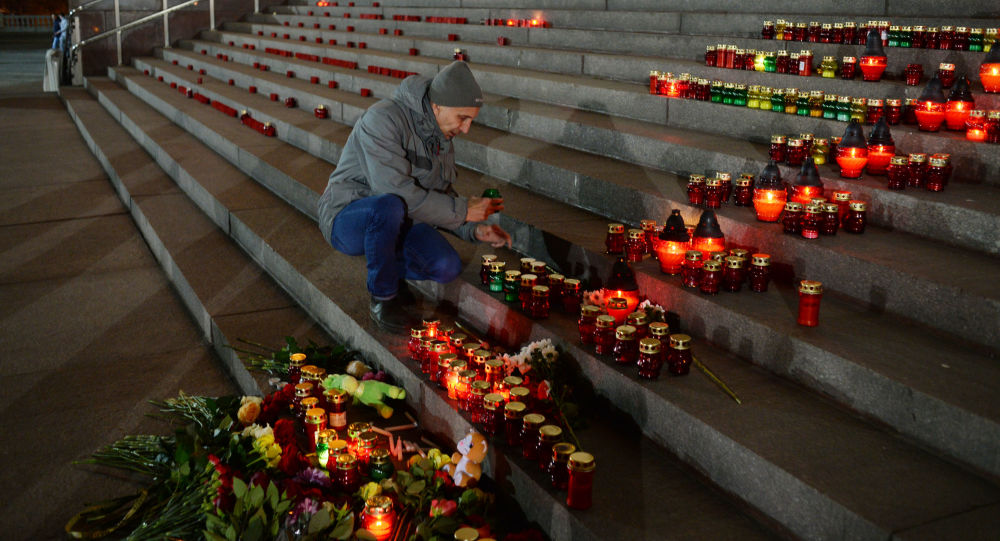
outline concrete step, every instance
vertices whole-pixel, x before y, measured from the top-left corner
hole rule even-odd
[[[552,53],[544,49],[484,47],[482,52],[490,54],[490,58],[471,56],[476,61],[472,66],[484,90],[500,95],[537,100],[565,106],[663,124],[678,128],[705,131],[766,144],[771,134],[813,133],[818,137],[842,136],[846,126],[843,122],[762,111],[692,100],[668,99],[648,94],[648,84],[633,84],[594,79],[595,74],[581,58],[558,59],[558,66],[551,63]],[[438,65],[449,62],[453,43],[440,40],[437,52],[420,49],[421,57],[405,54],[407,41],[389,40],[384,44],[369,43],[371,48],[360,49],[352,47],[316,44],[311,38],[305,42],[294,41],[295,31],[288,30],[291,40],[282,39],[283,33],[275,32],[277,38],[228,31],[205,33],[205,37],[217,42],[198,40],[182,44],[195,50],[211,50],[210,55],[226,54],[237,62],[252,63],[261,50],[272,48],[357,62],[362,68],[372,65],[423,73],[434,73]],[[955,164],[954,181],[959,182],[1000,184],[1000,154],[989,144],[971,142],[952,132],[922,132],[911,126],[893,127],[893,135],[899,149],[931,153],[942,152],[952,154]],[[617,66],[616,56],[602,59],[602,66]],[[402,51],[374,50],[376,46],[397,48]],[[255,46],[256,50],[243,49],[243,44]],[[347,35],[348,39],[363,41],[355,35]],[[237,49],[224,44],[232,42]],[[747,74],[735,70],[719,70]]]
[[[880,538],[983,505],[994,504],[1000,496],[996,488],[826,405],[822,400],[760,372],[707,345],[698,354],[742,387],[761,393],[759,406],[738,409],[704,379],[685,379],[693,388],[681,391],[665,380],[650,386],[665,394],[649,391],[648,402],[641,405],[623,397],[635,395],[634,381],[626,391],[621,373],[613,374],[610,366],[574,347],[572,317],[550,319],[557,330],[547,332],[567,345],[601,394],[636,418],[647,433],[657,434],[655,439],[682,455],[726,489],[739,495],[798,536],[821,539],[838,532],[852,538]],[[467,244],[455,242],[468,260],[466,280],[446,288],[447,298],[457,304],[460,314],[480,324],[487,313],[486,328],[500,324],[508,337],[517,343],[524,336],[541,336],[542,326],[535,326],[516,313],[504,311],[502,303],[485,297],[469,280],[478,277],[478,262]],[[197,105],[159,84],[134,72],[127,76],[126,85],[155,105],[198,114]],[[927,486],[939,487],[924,504],[909,500],[907,506],[898,507],[899,495]],[[303,262],[305,269],[287,279],[297,283],[328,258],[315,250]],[[853,472],[828,475],[830,455],[853,465]],[[299,161],[300,154],[288,148],[279,157],[273,152],[257,152],[259,159]],[[793,440],[779,449],[770,448],[777,434]],[[977,516],[963,526],[973,532],[982,525]],[[804,425],[790,434],[786,431],[793,420]],[[278,109],[279,116],[295,115],[294,110]],[[895,496],[888,495],[886,486],[901,489]],[[282,235],[292,235],[300,240],[305,235],[283,230]],[[244,129],[240,138],[247,140],[254,134]],[[747,425],[759,427],[748,437]],[[789,508],[789,499],[802,503]],[[253,148],[252,144],[239,143],[240,148]],[[269,222],[288,222],[271,216]],[[870,455],[877,448],[878,461]],[[895,468],[883,468],[887,461]],[[360,285],[362,272],[355,277]],[[305,127],[305,119],[295,124]]]
[[[926,328],[902,323],[896,319],[871,313],[837,297],[824,299],[824,326],[831,334],[806,333],[794,324],[790,312],[795,292],[786,286],[779,292],[760,295],[705,297],[675,287],[676,279],[664,279],[652,264],[638,266],[644,292],[683,314],[700,314],[686,323],[692,331],[722,347],[877,419],[928,446],[995,476],[1000,472],[997,444],[1000,440],[1000,412],[990,408],[992,383],[999,380],[995,362],[960,342],[929,336]],[[600,254],[605,219],[539,196],[537,192],[464,170],[459,173],[473,185],[470,193],[477,193],[487,186],[502,184],[502,192],[511,203],[504,215],[505,226],[514,233],[516,249],[548,260],[572,275],[582,275],[586,281],[598,283],[608,272],[609,259]],[[224,85],[210,81],[198,89],[206,95],[251,112],[254,117],[270,119],[277,126],[279,137],[304,150],[316,147],[308,139],[323,138],[329,122],[302,118],[304,113],[277,106]],[[130,89],[145,96],[164,93],[163,87],[142,77],[129,79]],[[288,184],[307,183],[285,175],[270,175],[266,182],[279,192]],[[324,157],[335,160],[347,134],[338,130]],[[182,79],[186,72],[160,63],[150,74]],[[213,135],[203,139],[221,148],[237,144],[231,140],[216,142]],[[790,315],[761,318],[762,302],[767,313]],[[163,104],[164,111],[174,115],[175,106]],[[139,66],[156,64],[151,60],[138,60]],[[256,172],[274,169],[252,165]],[[947,368],[941,367],[941,358],[949,359]],[[870,332],[859,334],[856,329],[864,328]]]
[[[828,288],[844,293],[879,311],[894,312],[992,348],[1000,347],[1000,290],[983,281],[979,269],[994,269],[1000,263],[993,257],[873,227],[863,236],[844,235],[815,242],[782,235],[779,225],[757,222],[749,209],[725,208],[719,214],[723,229],[736,243],[772,254],[778,261],[794,263],[798,274],[823,281]],[[603,215],[612,220],[639,221],[636,209],[643,209],[648,216],[667,216],[670,208],[682,208],[689,223],[696,223],[699,210],[687,205],[684,190],[685,179],[667,173],[561,147],[487,128],[479,128],[456,142],[459,162],[466,166]],[[293,94],[307,111],[336,97],[320,86],[260,71],[253,75],[261,93],[276,92],[282,98]],[[163,55],[179,62],[174,75],[188,75],[181,61],[199,69],[229,70],[219,76],[224,79],[235,77],[236,70],[205,55],[165,50]],[[353,111],[335,119],[350,123],[361,113]],[[953,270],[957,263],[971,271],[964,275]],[[919,296],[911,295],[915,286],[926,294]],[[277,63],[278,72],[289,66]],[[942,309],[949,315],[942,320]]]
[[[255,25],[252,33],[263,30],[265,35],[289,33],[294,40],[303,33],[311,43],[319,36],[346,41],[360,39],[375,48],[384,49],[381,43],[400,39],[394,35],[398,29],[405,40],[422,51],[436,49],[429,41],[441,41],[454,34],[456,40],[446,42],[450,47],[466,49],[473,61],[480,62],[503,53],[510,54],[521,48],[542,48],[550,50],[549,64],[555,64],[555,58],[566,57],[558,65],[574,68],[569,59],[582,57],[590,69],[612,79],[641,81],[652,70],[685,72],[698,67],[685,65],[684,61],[703,64],[706,45],[735,45],[740,48],[769,51],[809,49],[814,53],[816,67],[824,56],[835,56],[838,62],[845,56],[861,56],[865,46],[768,40],[760,38],[761,18],[748,28],[745,14],[729,19],[716,13],[679,15],[679,19],[704,18],[704,24],[659,24],[664,13],[614,13],[615,17],[624,16],[627,20],[615,28],[570,28],[560,25],[549,28],[527,28],[403,21],[359,19],[365,8],[354,8],[361,11],[348,19],[337,10],[327,17],[322,12],[310,11],[259,14],[248,17],[245,22]],[[941,62],[953,63],[958,73],[966,73],[977,82],[979,67],[985,52],[887,47],[888,65],[884,80],[903,81],[903,68],[912,63],[923,64],[928,80]],[[851,88],[856,96],[875,97],[904,97],[903,89],[862,82],[860,74],[854,81],[821,81],[819,75],[798,80],[761,73],[751,84],[798,86],[813,85],[813,90],[836,91],[831,88]],[[993,21],[947,23],[935,19],[906,24],[974,26],[997,26]],[[726,73],[698,70],[699,77],[728,78]],[[996,101],[980,93],[981,107],[987,109]],[[506,38],[511,49],[496,47],[499,36]],[[907,97],[917,97],[923,85],[908,89]],[[636,27],[631,20],[644,15],[647,24]],[[717,26],[721,21],[727,21],[740,26]],[[787,13],[775,18],[790,18]],[[652,23],[657,29],[646,29]]]
[[[763,539],[773,536],[712,490],[695,480],[678,461],[644,437],[627,429],[596,421],[592,428],[580,433],[586,448],[604,458],[595,491],[595,507],[589,512],[571,512],[561,502],[563,495],[548,489],[547,480],[535,467],[501,445],[493,447],[483,469],[509,489],[532,520],[537,520],[553,539],[609,539],[621,534],[636,539],[657,539],[668,529],[682,539],[705,538],[707,527],[725,537]],[[442,392],[426,383],[415,364],[404,358],[406,338],[379,332],[368,319],[363,261],[336,253],[324,242],[313,220],[272,194],[267,205],[232,207],[221,224],[238,244],[336,338],[365,353],[368,360],[391,372],[408,391],[408,400],[421,415],[421,425],[454,443],[471,427]],[[229,190],[217,191],[212,179],[218,175],[240,179],[235,193],[253,193],[263,188],[243,173],[251,169],[266,183],[279,173],[281,163],[301,163],[315,158],[274,139],[264,137],[215,112],[157,86],[129,68],[119,68],[112,74],[134,90],[144,86],[149,95],[178,108],[168,116],[176,121],[188,114],[185,127],[197,133],[198,139],[220,140],[231,137],[238,141],[245,160],[234,166],[189,135],[192,144],[177,145],[173,139],[161,139],[156,131],[145,131],[143,118],[156,112],[129,92],[107,80],[90,80],[90,86],[108,109],[128,123],[129,129],[177,178],[193,180],[181,182],[182,188],[216,222],[216,209],[227,206]],[[622,492],[638,487],[655,490],[665,504],[685,512],[648,516],[633,498],[622,497]],[[635,460],[610,460],[621,453]],[[618,479],[634,479],[635,483],[617,483]],[[271,169],[260,167],[265,161],[274,164]]]
[[[635,23],[643,24],[642,18],[663,17],[656,26],[649,27],[654,31],[687,31],[693,33],[705,28],[727,29],[731,32],[750,32],[758,35],[761,21],[783,19],[797,21],[839,22],[889,18],[894,25],[924,25],[990,26],[989,18],[1000,16],[1000,10],[986,2],[974,0],[963,2],[951,9],[929,2],[917,2],[904,6],[892,6],[883,1],[855,2],[847,6],[831,2],[795,2],[786,0],[770,3],[763,7],[732,1],[706,3],[693,1],[664,3],[656,0],[643,0],[572,2],[470,2],[466,0],[447,4],[436,2],[381,2],[378,8],[369,4],[351,7],[348,2],[339,2],[337,6],[318,7],[314,2],[289,2],[287,6],[267,7],[264,12],[293,12],[303,14],[312,11],[319,16],[327,12],[337,18],[348,12],[355,18],[362,14],[380,14],[391,20],[392,15],[467,17],[469,24],[476,24],[486,18],[528,18],[541,17],[557,28],[616,28],[638,30],[628,25]]]

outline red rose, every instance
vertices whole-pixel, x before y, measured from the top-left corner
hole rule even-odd
[[[285,475],[293,476],[303,469],[310,466],[309,460],[299,452],[296,444],[292,443],[283,448],[281,458],[278,467]]]
[[[441,481],[444,486],[448,488],[452,488],[455,486],[454,482],[452,478],[448,473],[443,470],[438,469],[434,474],[433,479]]]
[[[295,428],[295,424],[293,420],[289,419],[278,419],[274,425],[273,434],[276,442],[281,446],[283,455],[287,446],[295,445],[296,441]]]

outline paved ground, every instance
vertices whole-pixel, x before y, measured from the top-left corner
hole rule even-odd
[[[103,171],[84,144],[57,95],[41,93],[41,64],[46,44],[8,40],[0,37],[0,352],[0,432],[4,443],[0,448],[0,524],[4,525],[5,539],[66,539],[62,525],[86,503],[124,494],[129,488],[127,479],[73,463],[126,434],[161,431],[165,426],[145,416],[154,410],[146,401],[174,396],[180,390],[196,394],[223,394],[236,392],[215,356],[204,342],[111,187]]]

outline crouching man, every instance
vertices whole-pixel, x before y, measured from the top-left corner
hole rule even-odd
[[[452,138],[468,132],[482,105],[483,94],[466,62],[454,62],[431,79],[416,74],[405,79],[391,99],[382,99],[366,111],[352,130],[337,166],[319,202],[319,223],[322,233],[335,249],[350,256],[364,255],[367,262],[367,288],[371,295],[370,316],[379,327],[390,332],[404,332],[414,322],[410,307],[415,301],[404,280],[432,280],[446,284],[456,278],[463,267],[458,255],[437,228],[449,230],[464,240],[486,242],[495,247],[510,246],[510,235],[497,225],[483,222],[491,215],[503,209],[502,200],[459,196],[452,186],[457,174]]]

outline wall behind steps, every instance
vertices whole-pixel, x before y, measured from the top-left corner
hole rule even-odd
[[[164,38],[162,19],[157,19],[126,32],[122,37],[123,63],[129,65],[133,56],[149,56],[155,47],[162,47]],[[194,37],[198,32],[209,28],[209,0],[202,0],[197,4],[169,14],[169,35],[171,43]],[[117,64],[116,41],[112,35],[102,40],[83,47],[80,56],[84,76],[105,75],[108,67]],[[114,0],[106,0],[78,14],[81,40],[115,27]],[[160,11],[163,7],[163,0],[120,0],[121,25]],[[253,11],[253,0],[215,0],[216,26],[229,21],[234,21]],[[70,0],[70,9],[85,3],[89,0]],[[185,0],[167,0],[168,8],[181,3]],[[282,3],[262,0],[261,7]]]

